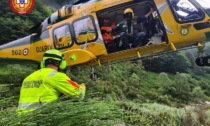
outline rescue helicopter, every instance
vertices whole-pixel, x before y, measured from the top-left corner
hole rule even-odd
[[[37,63],[41,62],[44,52],[50,49],[58,49],[63,53],[68,66],[97,65],[122,61],[137,59],[145,56],[149,56],[163,52],[170,51],[175,51],[178,49],[196,45],[198,48],[198,57],[196,60],[196,64],[200,66],[210,66],[210,56],[205,56],[204,45],[210,38],[210,4],[209,0],[91,0],[84,2],[76,2],[75,4],[63,6],[62,8],[53,13],[43,21],[33,27],[29,31],[29,35],[27,36],[0,46],[0,61],[10,62],[33,62]],[[142,40],[144,44],[129,48],[122,48],[122,42],[120,38],[120,33],[115,33],[109,32],[111,38],[108,43],[103,36],[103,28],[104,22],[108,24],[105,26],[114,27],[120,22],[124,20],[123,15],[125,10],[129,8],[133,10],[132,15],[137,16],[143,15],[148,12],[148,7],[154,9],[150,17],[146,20],[137,25],[146,35],[144,39]],[[132,46],[132,41],[128,44]]]

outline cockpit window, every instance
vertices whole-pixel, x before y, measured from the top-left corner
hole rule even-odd
[[[195,0],[207,13],[210,17],[210,0]]]
[[[197,21],[203,19],[204,15],[197,7],[193,5],[193,3],[188,0],[169,0],[173,9],[173,10],[175,14],[175,18],[176,16],[177,21],[182,23],[189,22]]]

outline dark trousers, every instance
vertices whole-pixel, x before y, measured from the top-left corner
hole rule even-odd
[[[126,49],[130,48],[130,44],[129,46],[130,42],[132,45],[131,47],[134,48],[138,46],[140,46],[144,43],[142,43],[143,38],[144,40],[145,34],[144,32],[139,32],[133,35],[129,35],[125,32],[123,32],[120,34],[120,38],[122,42],[122,46],[125,50]]]

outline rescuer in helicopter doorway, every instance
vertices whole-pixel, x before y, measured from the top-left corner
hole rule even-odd
[[[41,67],[42,68],[34,72],[24,79],[23,83],[22,84],[20,94],[19,103],[17,111],[18,114],[26,113],[30,111],[32,111],[38,108],[51,102],[56,101],[60,98],[58,97],[63,94],[71,98],[79,100],[83,100],[85,95],[86,89],[85,83],[80,85],[70,79],[65,73],[60,72],[58,71],[66,68],[66,62],[63,55],[62,54],[59,50],[52,49],[47,51],[46,51],[43,57],[42,61],[40,65]]]
[[[134,16],[134,13],[132,9],[131,8],[127,8],[127,10],[126,8],[123,15],[124,19],[124,20],[120,22],[117,26],[108,30],[108,32],[121,32],[120,35],[120,39],[122,42],[123,49],[136,48],[134,47],[140,46],[144,44],[142,41],[144,39],[145,35],[146,34],[142,31],[141,30],[138,25],[139,24],[145,20],[153,13],[154,9],[152,7],[151,9],[148,13],[143,16]]]

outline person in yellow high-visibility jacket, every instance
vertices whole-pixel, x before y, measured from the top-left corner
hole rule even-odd
[[[18,114],[20,114],[37,109],[39,107],[48,103],[58,100],[60,95],[63,94],[75,99],[82,100],[84,99],[86,88],[85,84],[80,85],[73,81],[64,73],[59,72],[59,69],[65,69],[66,65],[66,62],[61,52],[57,50],[53,49],[46,51],[43,57],[43,59],[41,63],[41,69],[38,70],[34,72],[24,79],[24,80],[21,87],[20,95],[18,108],[17,110]]]

